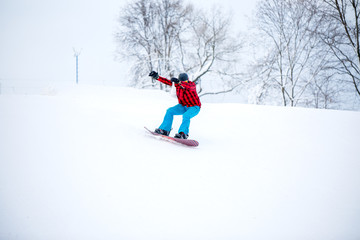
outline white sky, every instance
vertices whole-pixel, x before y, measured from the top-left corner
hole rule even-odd
[[[114,51],[116,47],[113,36],[116,26],[116,19],[122,5],[129,1],[121,0],[0,0],[0,81],[29,81],[36,80],[54,82],[75,82],[75,60],[73,48],[82,49],[79,59],[79,83],[90,83],[121,84],[128,73],[128,66],[114,61]],[[237,26],[244,31],[246,24],[245,14],[249,15],[255,5],[254,1],[240,0],[187,0],[187,2],[193,2],[195,6],[203,7],[215,5],[220,6],[226,11],[231,11]]]

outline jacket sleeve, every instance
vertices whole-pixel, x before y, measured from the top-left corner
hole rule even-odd
[[[167,85],[168,85],[172,86],[172,82],[169,80],[163,77],[159,76],[158,81],[159,81]]]
[[[193,82],[188,82],[180,85],[186,90],[189,91],[195,91],[196,93],[196,84]]]

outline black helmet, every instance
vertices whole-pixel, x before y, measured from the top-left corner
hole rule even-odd
[[[187,74],[185,73],[181,73],[180,75],[179,73],[178,80],[181,81],[185,81],[189,80],[189,78]]]

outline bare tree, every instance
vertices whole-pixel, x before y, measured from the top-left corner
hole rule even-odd
[[[129,61],[130,58],[136,61],[132,66],[133,80],[134,86],[141,87],[146,87],[148,79],[142,78],[152,70],[156,70],[164,74],[171,75],[171,70],[174,64],[171,64],[171,60],[175,54],[177,46],[177,39],[182,28],[187,25],[184,23],[192,11],[190,6],[183,6],[181,0],[172,1],[168,0],[155,1],[149,0],[138,0],[125,6],[122,10],[119,19],[119,27],[115,36],[118,43],[118,53],[122,61]],[[154,81],[152,85],[157,84]]]
[[[134,87],[149,87],[147,75],[150,70],[155,70],[166,76],[171,77],[181,72],[187,72],[198,85],[200,93],[208,81],[201,81],[206,74],[206,79],[218,79],[222,89],[207,89],[203,94],[217,93],[225,90],[229,91],[235,88],[239,81],[239,73],[237,73],[235,65],[239,58],[239,51],[241,47],[241,41],[237,38],[231,36],[230,27],[230,17],[215,8],[210,14],[197,10],[191,5],[184,5],[182,0],[137,0],[124,8],[119,19],[119,29],[116,34],[116,39],[118,43],[118,52],[122,59],[127,61],[131,59],[136,61],[132,66]],[[154,86],[156,82],[149,84]]]
[[[259,30],[263,33],[266,54],[262,61],[258,63],[257,67],[260,71],[259,76],[262,80],[261,85],[258,89],[259,97],[264,98],[269,95],[281,97],[283,106],[295,106],[299,104],[305,105],[312,100],[308,91],[309,86],[318,87],[323,86],[314,84],[323,75],[319,74],[326,68],[328,57],[328,52],[323,51],[321,39],[317,35],[317,30],[325,19],[320,13],[319,8],[319,1],[313,0],[263,0],[259,5],[257,14],[258,26]]]
[[[360,95],[360,6],[358,0],[322,0],[330,7],[330,11],[328,13],[334,21],[332,21],[332,30],[323,35],[323,38],[330,48],[340,64],[336,69],[340,74],[349,76],[358,95]]]
[[[155,36],[154,46],[158,55],[158,71],[160,71],[164,74],[173,75],[174,66],[178,64],[179,60],[178,53],[179,46],[179,42],[181,34],[189,25],[190,17],[193,11],[192,5],[183,6],[182,0],[162,0],[157,3],[157,14],[158,18],[156,23],[159,28]],[[179,69],[176,66],[175,69]]]
[[[155,5],[152,1],[146,0],[140,0],[128,5],[121,10],[122,13],[119,18],[120,25],[119,26],[115,36],[117,41],[121,43],[118,47],[117,52],[121,59],[122,62],[129,58],[135,59],[138,64],[133,65],[132,71],[133,75],[133,85],[135,86],[143,84],[140,77],[146,72],[153,68],[154,49],[153,48],[152,42],[154,38],[154,28],[156,21],[156,12]]]
[[[199,82],[200,87],[199,90],[200,96],[211,94],[216,94],[229,92],[233,90],[242,83],[242,75],[237,71],[236,66],[241,56],[240,51],[242,48],[243,42],[239,36],[232,36],[230,31],[231,23],[231,16],[224,14],[218,7],[217,9],[213,8],[210,13],[199,11],[196,15],[191,24],[192,30],[190,45],[187,56],[188,70],[194,72],[193,77],[193,82]],[[204,90],[200,80],[205,74],[208,78],[211,74],[220,84],[214,89],[210,89]]]

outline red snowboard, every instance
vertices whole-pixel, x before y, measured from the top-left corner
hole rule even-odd
[[[183,139],[175,138],[168,136],[162,135],[154,132],[150,130],[146,127],[144,127],[147,131],[151,133],[152,135],[160,137],[160,138],[174,143],[179,143],[188,146],[193,147],[197,147],[199,144],[199,142],[195,140],[187,139]]]

